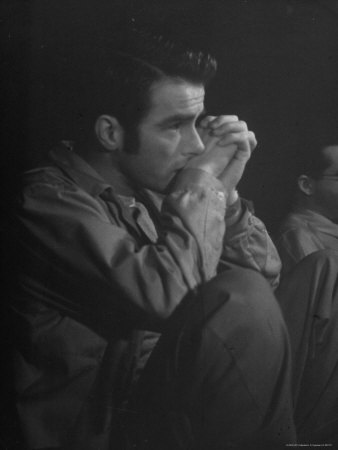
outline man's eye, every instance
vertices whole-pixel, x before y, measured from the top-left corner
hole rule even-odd
[[[178,130],[180,128],[181,124],[180,122],[174,122],[176,123],[172,123],[169,127],[171,129]]]

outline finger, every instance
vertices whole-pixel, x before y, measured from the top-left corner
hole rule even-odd
[[[218,145],[223,147],[228,145],[231,144],[237,144],[240,149],[245,150],[249,150],[251,153],[257,145],[257,141],[254,133],[250,131],[240,131],[242,132],[228,134],[223,138],[219,140]]]
[[[254,132],[250,131],[248,131],[248,138],[250,146],[251,152],[256,148],[257,144],[257,140]]]
[[[242,121],[239,121],[235,122],[227,122],[222,124],[218,127],[216,129],[212,129],[209,133],[214,136],[219,136],[227,134],[234,133],[243,132],[241,131],[247,132],[248,128],[246,122]]]
[[[205,146],[208,141],[209,141],[211,137],[209,128],[205,128],[200,126],[199,125],[196,129],[200,137],[204,144]]]
[[[257,146],[258,143],[254,132],[249,132],[249,139],[251,150],[251,152],[253,152]]]
[[[207,116],[201,120],[199,125],[203,127],[204,128],[209,128],[213,129],[216,128],[225,123],[234,122],[238,121],[238,116],[232,115],[224,115],[220,116]]]
[[[238,116],[234,115],[223,115],[215,117],[214,118],[214,119],[210,121],[209,122],[209,128],[214,129],[215,129],[227,123],[238,122]]]
[[[208,116],[210,115],[206,116],[198,122],[198,128],[209,128],[209,123],[216,119],[216,116]]]

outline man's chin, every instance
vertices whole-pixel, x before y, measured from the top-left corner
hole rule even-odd
[[[173,175],[169,178],[167,182],[162,184],[154,184],[150,186],[147,186],[147,189],[149,189],[154,192],[164,195],[168,194],[172,191],[175,184],[178,176],[181,171],[181,169],[176,171],[175,171]]]
[[[175,183],[176,185],[177,178],[181,172],[183,170],[181,169],[176,171],[175,171],[174,175],[171,178],[167,184],[164,188],[162,192],[162,193],[167,194],[173,191],[174,187]]]

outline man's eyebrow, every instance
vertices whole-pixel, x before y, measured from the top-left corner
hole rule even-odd
[[[338,177],[338,171],[337,171],[333,173],[324,173],[320,176],[324,177],[322,176],[327,177]]]
[[[164,119],[159,123],[160,126],[164,126],[177,122],[188,122],[194,120],[198,121],[205,117],[206,113],[205,108],[196,118],[195,114],[185,114],[181,113],[175,114]]]
[[[191,120],[194,120],[195,116],[196,115],[190,114],[174,114],[162,120],[159,124],[159,125],[163,126],[176,122],[187,122]]]

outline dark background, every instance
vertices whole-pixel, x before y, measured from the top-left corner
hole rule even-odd
[[[0,9],[2,56],[1,62],[2,86],[2,125],[0,205],[2,242],[6,241],[9,212],[18,186],[18,175],[23,168],[31,167],[37,159],[60,139],[71,138],[77,114],[76,105],[78,97],[85,94],[86,89],[81,72],[81,65],[76,62],[86,45],[85,66],[91,69],[95,54],[95,42],[121,34],[133,17],[136,22],[171,37],[212,52],[218,58],[219,68],[217,77],[210,89],[207,101],[208,110],[213,113],[238,114],[255,131],[259,144],[240,184],[240,194],[254,202],[257,215],[264,220],[269,230],[274,233],[286,209],[291,193],[296,156],[300,149],[306,148],[316,135],[337,127],[338,107],[338,2],[334,0],[165,0],[54,0],[1,0]],[[0,394],[0,449],[23,450],[17,442],[15,424],[6,401],[12,394],[4,382]],[[8,378],[8,335],[4,318],[1,322],[2,380]],[[5,261],[3,267],[6,279]]]
[[[44,152],[62,138],[71,138],[76,112],[72,108],[85,89],[74,63],[84,42],[89,43],[86,57],[89,68],[96,41],[123,31],[132,18],[138,23],[175,38],[210,51],[217,57],[219,64],[218,76],[210,89],[207,104],[209,112],[237,114],[255,131],[259,143],[240,186],[241,195],[254,201],[257,215],[263,219],[271,232],[275,231],[290,196],[295,155],[300,148],[307,145],[314,133],[326,127],[336,127],[338,107],[338,1],[262,0],[108,0],[29,1],[7,0],[2,3],[2,18],[5,47],[3,69],[6,81],[6,95],[10,100],[4,109],[6,143],[2,150],[5,171],[2,206],[10,202],[15,182],[12,174],[32,164]]]

